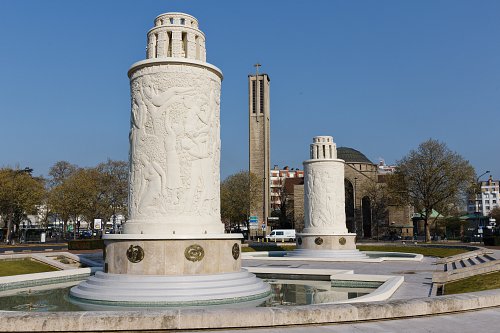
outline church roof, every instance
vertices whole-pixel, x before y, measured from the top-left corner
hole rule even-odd
[[[352,148],[346,147],[337,147],[337,158],[344,160],[347,163],[364,163],[373,164],[364,154],[359,151]]]

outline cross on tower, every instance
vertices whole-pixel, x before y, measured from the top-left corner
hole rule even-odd
[[[259,67],[261,67],[261,64],[257,63],[253,66],[256,67],[256,77],[258,77],[259,73]]]

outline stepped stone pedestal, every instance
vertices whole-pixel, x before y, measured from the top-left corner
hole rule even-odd
[[[344,161],[337,158],[336,146],[331,136],[319,136],[314,138],[310,148],[310,159],[304,162],[304,216],[305,227],[302,233],[297,233],[297,249],[289,254],[289,256],[306,257],[353,258],[367,258],[367,256],[357,250],[355,243],[356,233],[349,233],[346,226],[345,207],[344,170]]]
[[[206,62],[205,36],[198,28],[198,21],[192,16],[181,13],[167,13],[156,17],[154,26],[148,33],[147,59],[136,63],[129,70],[131,93],[131,120],[129,166],[129,220],[125,223],[122,234],[105,235],[105,270],[70,290],[71,296],[82,302],[128,306],[173,306],[255,302],[262,301],[270,294],[270,286],[241,268],[241,234],[225,234],[220,215],[220,94],[222,74],[218,68]]]

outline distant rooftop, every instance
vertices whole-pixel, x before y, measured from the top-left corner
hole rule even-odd
[[[364,154],[359,151],[352,148],[346,147],[338,147],[337,150],[337,158],[344,160],[347,163],[364,163],[373,164]]]

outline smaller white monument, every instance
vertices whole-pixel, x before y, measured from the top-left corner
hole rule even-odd
[[[357,250],[355,244],[356,233],[349,233],[346,226],[344,178],[344,161],[337,158],[336,144],[331,136],[318,136],[313,138],[313,142],[310,146],[310,159],[303,162],[305,179],[304,180],[304,219],[305,227],[302,233],[297,234],[297,249],[289,254],[290,256],[315,257],[360,258],[367,258],[364,254]]]

